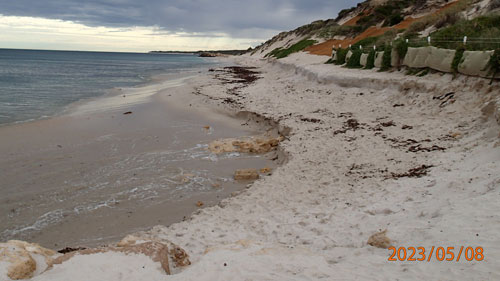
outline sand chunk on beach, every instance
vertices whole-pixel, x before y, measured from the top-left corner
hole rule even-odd
[[[237,180],[254,180],[259,178],[260,177],[258,171],[255,169],[241,169],[243,170],[238,170],[235,172],[234,179]]]
[[[262,136],[260,137],[249,137],[237,139],[233,138],[226,139],[220,140],[215,141],[209,144],[209,150],[213,153],[217,154],[234,152],[249,153],[253,153],[260,154],[269,152],[275,149],[283,139],[282,137],[276,137],[278,138]]]
[[[98,254],[115,252],[116,253],[123,253],[128,255],[132,254],[141,255],[151,258],[152,261],[161,265],[166,274],[170,274],[170,270],[168,258],[168,246],[162,243],[151,241],[138,244],[130,244],[122,243],[117,247],[111,247],[111,246],[99,248],[80,250],[68,253],[53,260],[49,267],[49,269],[56,265],[62,264],[73,258],[77,255],[93,255]]]
[[[386,249],[392,246],[391,242],[393,242],[387,236],[387,230],[385,230],[374,234],[368,239],[367,244],[378,248]]]

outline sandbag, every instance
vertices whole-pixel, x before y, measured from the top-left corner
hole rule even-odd
[[[374,65],[375,67],[380,68],[382,67],[382,61],[384,52],[382,51],[383,52],[378,52],[375,54],[375,58]]]
[[[435,70],[437,70],[443,72],[452,72],[452,68],[451,65],[456,52],[455,50],[443,49],[435,47],[430,47],[431,52],[429,56],[428,56],[425,64],[429,67]]]
[[[360,58],[360,64],[364,67],[366,66],[368,57],[370,55],[366,54],[362,54]]]
[[[427,58],[430,56],[431,52],[431,47],[427,47],[415,48],[408,47],[408,51],[403,64],[409,67],[414,68],[424,68],[428,67],[426,63]]]
[[[489,78],[492,76],[488,74],[488,63],[494,51],[465,51],[462,58],[461,62],[458,67],[458,72],[467,75],[484,77]]]
[[[351,52],[353,51],[349,50],[346,56],[346,62],[348,62],[353,53]]]

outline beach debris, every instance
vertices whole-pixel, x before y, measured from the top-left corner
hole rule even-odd
[[[313,123],[321,123],[322,121],[322,120],[315,118],[308,118],[304,117],[300,119],[301,121]]]
[[[388,127],[395,126],[397,125],[391,120],[392,121],[385,122],[381,122],[380,125],[384,127]]]
[[[177,267],[185,267],[191,265],[191,263],[189,259],[189,256],[182,248],[178,247],[173,247],[170,251],[170,255],[174,263],[173,264]]]
[[[271,173],[272,169],[273,168],[266,167],[265,168],[261,168],[260,171],[261,174],[267,174]]]
[[[6,273],[7,277],[13,280],[19,280],[31,278],[43,272],[52,262],[53,258],[57,253],[51,250],[44,248],[37,244],[14,240],[12,240],[5,243],[0,243],[0,272]],[[0,279],[4,281],[4,276],[0,275]],[[1,268],[5,266],[7,267],[5,269]]]
[[[165,273],[169,275],[171,271],[169,266],[168,247],[166,244],[154,241],[148,241],[136,244],[137,241],[122,241],[116,245],[118,246],[109,246],[97,248],[74,251],[58,257],[51,262],[47,270],[49,270],[55,265],[62,264],[77,255],[89,255],[116,252],[128,254],[141,254],[150,258],[154,262],[159,262]]]
[[[403,125],[402,128],[404,130],[409,130],[413,129],[413,126],[407,125]]]
[[[416,153],[417,152],[423,151],[424,152],[441,151],[447,150],[445,148],[435,145],[434,145],[430,147],[422,147],[421,144],[417,144],[419,145],[411,146],[408,150],[408,151]]]
[[[205,204],[201,201],[198,201],[196,204],[197,207],[203,207],[204,205]]]
[[[129,111],[122,114],[125,115],[129,115],[133,113],[134,112]]]
[[[240,83],[249,84],[261,78],[256,75],[260,73],[252,70],[256,68],[254,67],[229,66],[231,67],[224,67],[224,70],[233,75],[233,78],[237,78],[234,80],[225,83]]]
[[[209,125],[202,127],[207,130],[210,130],[211,128],[211,126],[207,126]]]
[[[354,130],[358,129],[360,125],[361,124],[357,121],[359,120],[353,119],[348,119],[346,122],[346,126],[351,129]]]
[[[399,178],[407,177],[412,178],[419,178],[427,175],[429,171],[429,169],[433,167],[432,165],[423,165],[418,167],[410,169],[408,172],[402,173],[391,173],[391,177],[396,179]]]
[[[243,170],[239,170],[235,171],[234,178],[236,180],[252,180],[259,179],[260,176],[259,175],[258,171],[255,169],[241,169]]]
[[[399,107],[403,107],[406,105],[404,104],[394,104],[393,106],[394,108]]]
[[[367,244],[374,247],[385,249],[387,249],[392,246],[392,242],[387,236],[387,228],[386,230],[376,233],[369,237]]]
[[[63,254],[64,254],[76,251],[88,249],[84,247],[78,247],[74,248],[70,247],[65,247],[67,248],[62,249],[56,252]]]
[[[348,130],[352,130],[354,131],[360,128],[361,126],[361,125],[358,121],[358,120],[351,118],[346,121],[343,126],[342,129],[334,131],[333,135],[341,134],[345,134]]]
[[[343,112],[339,114],[338,117],[339,118],[351,118],[353,115],[353,113],[349,112]]]
[[[245,153],[251,153],[260,154],[269,152],[275,149],[283,139],[283,137],[279,137],[275,138],[271,137],[248,137],[239,139],[231,138],[229,139],[217,140],[209,144],[209,150],[213,153],[217,154],[226,153],[236,152]]]
[[[455,92],[450,92],[443,95],[435,97],[433,97],[433,100],[438,100],[442,101],[440,105],[440,107],[443,107],[451,103],[453,103],[455,102],[454,95],[455,97]]]

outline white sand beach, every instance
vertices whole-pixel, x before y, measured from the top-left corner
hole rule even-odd
[[[111,252],[95,254],[89,256],[79,255],[33,278],[38,281],[61,280],[337,280],[500,280],[500,147],[500,92],[498,82],[490,86],[488,79],[460,76],[453,80],[451,75],[435,73],[423,77],[407,76],[402,72],[380,73],[373,70],[352,70],[324,64],[328,57],[298,53],[278,61],[269,61],[247,56],[234,58],[236,64],[255,67],[261,78],[246,87],[234,89],[238,84],[222,84],[223,73],[211,72],[196,79],[206,79],[194,92],[205,101],[196,107],[217,106],[230,112],[251,112],[275,121],[286,139],[280,143],[280,150],[287,160],[269,176],[263,176],[247,189],[215,206],[198,210],[187,220],[168,226],[157,226],[148,231],[136,233],[137,240],[178,245],[189,255],[190,265],[172,270],[173,275],[166,275],[158,264],[143,255]],[[430,261],[388,261],[391,251],[367,244],[372,235],[386,230],[389,245],[397,247],[426,247],[428,252],[433,247],[455,247],[457,253],[461,246],[484,248],[484,261],[438,261],[435,257]]]

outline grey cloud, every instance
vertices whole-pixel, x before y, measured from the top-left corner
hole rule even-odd
[[[227,33],[236,38],[254,38],[265,39],[280,31],[289,30],[318,19],[334,18],[341,9],[353,6],[360,1],[350,0],[335,1],[327,0],[277,0],[273,1],[265,0],[244,1],[214,0],[146,0],[140,1],[132,0],[0,0],[0,15],[31,16],[75,21],[94,26],[124,27],[133,26],[157,26],[166,32],[192,32],[210,34]]]

